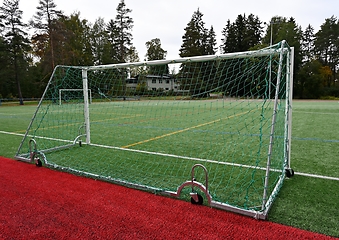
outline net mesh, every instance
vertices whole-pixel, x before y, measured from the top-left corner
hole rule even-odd
[[[269,195],[275,195],[274,190],[280,187],[286,165],[286,148],[287,138],[286,129],[287,113],[289,108],[288,97],[289,86],[288,61],[289,50],[280,43],[269,48],[244,53],[151,62],[120,64],[107,66],[87,67],[57,66],[52,76],[17,153],[18,158],[32,159],[32,154],[44,159],[46,165],[64,170],[117,182],[158,192],[175,192],[180,185],[192,178],[191,171],[194,164],[201,164],[208,170],[208,191],[213,200],[247,210],[264,211]],[[204,170],[198,167],[194,174],[195,181],[205,184],[207,179]],[[179,197],[186,198],[193,189],[186,186]],[[84,86],[91,98],[86,109],[85,91],[80,91]],[[84,85],[84,72],[88,76]],[[67,89],[61,95],[59,89]]]

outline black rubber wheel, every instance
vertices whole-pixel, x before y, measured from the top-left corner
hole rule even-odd
[[[36,160],[36,164],[34,164],[38,167],[42,167],[42,162],[39,158]]]
[[[203,197],[201,195],[197,194],[198,198],[198,202],[196,202],[191,196],[191,203],[197,205],[202,205],[203,203]]]
[[[285,173],[286,177],[290,178],[294,176],[294,170],[292,169],[285,169]]]

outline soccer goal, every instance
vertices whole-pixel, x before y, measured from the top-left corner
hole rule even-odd
[[[209,56],[200,56],[185,58],[95,66],[56,66],[16,154],[16,159],[34,163],[38,166],[44,166],[132,187],[201,204],[232,211],[264,220],[286,177],[291,177],[293,172],[290,166],[292,84],[293,76],[293,48],[283,41],[275,45],[258,50]],[[66,92],[69,100],[66,104],[59,104]]]

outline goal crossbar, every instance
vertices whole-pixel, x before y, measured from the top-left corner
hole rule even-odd
[[[177,64],[195,62],[200,62],[213,60],[217,61],[218,60],[234,59],[241,58],[247,58],[265,56],[269,55],[274,56],[278,56],[282,50],[284,52],[291,51],[289,47],[281,49],[274,49],[270,48],[252,51],[241,52],[229,53],[217,55],[212,55],[198,56],[181,58],[169,60],[160,60],[146,61],[127,63],[112,64],[95,66],[81,67],[78,68],[89,70],[95,70],[117,68],[115,69],[123,68],[145,66],[151,65],[168,64]]]

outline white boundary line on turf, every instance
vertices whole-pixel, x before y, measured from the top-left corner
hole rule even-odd
[[[309,177],[324,179],[328,180],[332,180],[339,181],[339,178],[335,177],[324,176],[322,175],[312,174],[306,173],[296,172],[293,174],[297,175]]]
[[[98,147],[109,148],[119,150],[136,152],[149,154],[156,155],[171,157],[175,157],[188,160],[199,161],[213,163],[225,165],[241,167],[249,168],[254,169],[266,170],[266,168],[240,164],[235,163],[223,162],[212,160],[196,158],[181,156],[170,154],[152,152],[140,150],[133,149],[129,149],[118,147],[109,146],[96,144],[90,144],[90,145]],[[318,175],[315,174],[301,173],[298,172],[293,174],[303,176],[309,177],[322,179],[333,180],[339,181],[339,178],[326,176]],[[275,169],[271,169],[271,172],[272,171],[278,172],[282,170]]]
[[[73,141],[69,140],[60,139],[45,137],[39,136],[35,136],[35,138],[41,139],[45,139],[54,141],[58,141],[70,143],[73,143]],[[0,135],[1,133],[4,134],[19,136],[23,136],[21,137],[25,136],[25,134],[16,133],[10,132],[0,131]],[[31,135],[27,135],[29,137],[34,137]]]
[[[119,150],[136,152],[150,154],[154,155],[158,155],[172,157],[176,157],[189,160],[201,161],[220,164],[227,165],[257,169],[266,170],[266,168],[252,166],[233,163],[214,161],[216,160],[211,160],[181,156],[180,156],[169,154],[158,153],[139,150],[122,148],[118,147],[108,146],[96,144],[92,144],[90,145],[98,147],[109,148]],[[332,180],[339,181],[339,178],[314,174],[295,172],[294,174],[296,175],[315,178],[323,179],[328,180]],[[44,137],[40,137],[36,136],[36,138],[45,139],[56,141],[68,142],[72,143],[74,141]],[[23,136],[26,134],[14,133],[12,132],[0,131],[0,134],[5,134],[19,136]],[[278,171],[280,170],[272,169],[270,170],[274,171]]]
[[[0,131],[0,133],[4,134],[13,135],[20,136],[24,136],[25,134],[16,133],[3,131]]]

